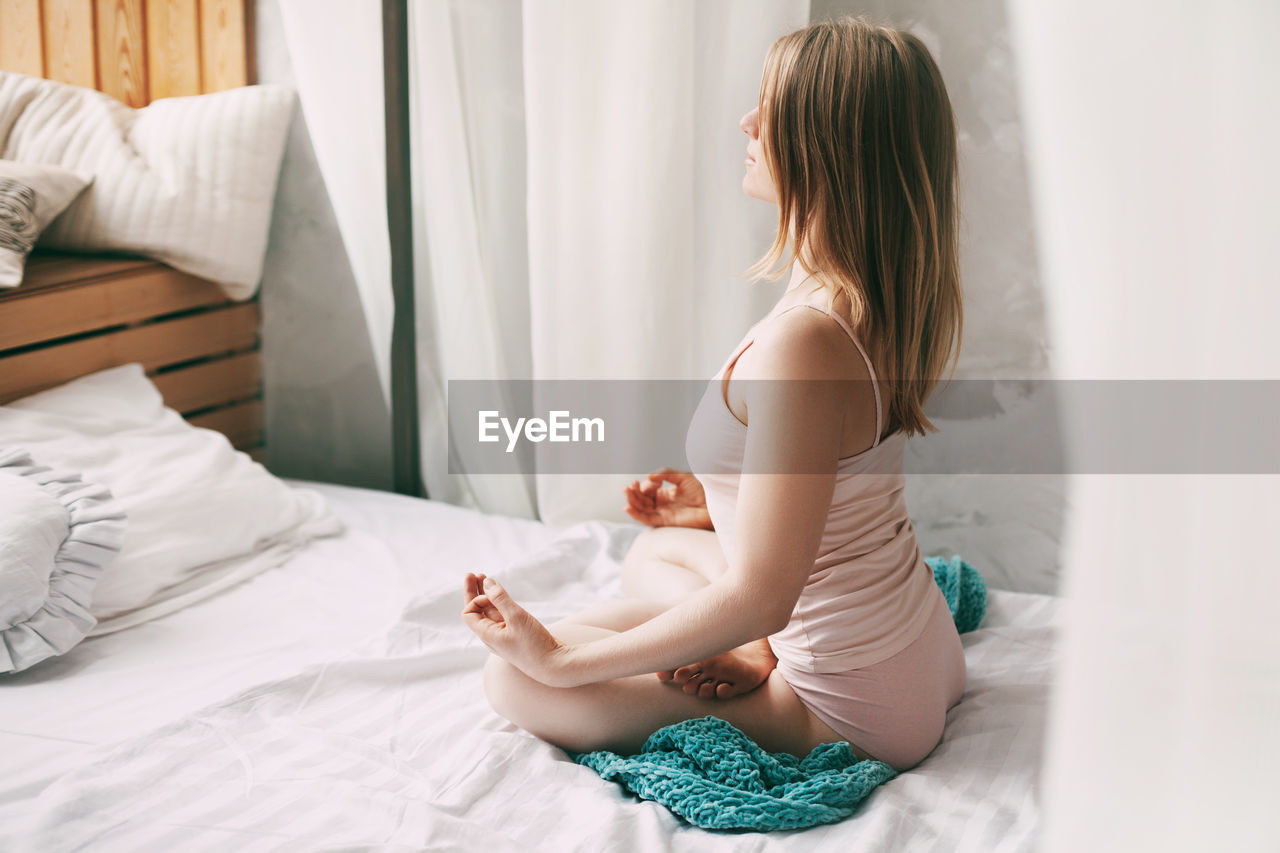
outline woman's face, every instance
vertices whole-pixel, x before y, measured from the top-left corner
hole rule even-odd
[[[743,190],[748,196],[772,203],[777,204],[776,188],[766,163],[760,141],[759,110],[757,106],[741,118],[739,126],[748,137],[746,152],[745,173],[742,184]]]

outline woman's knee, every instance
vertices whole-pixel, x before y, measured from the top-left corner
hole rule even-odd
[[[680,527],[656,527],[642,532],[634,541],[624,560],[624,565],[655,561],[680,567],[710,581],[723,572],[727,564],[714,531]]]
[[[664,528],[649,528],[640,533],[633,541],[623,559],[624,563],[656,558],[660,548],[663,536],[662,532]]]
[[[547,687],[525,675],[522,671],[497,655],[491,655],[484,668],[483,677],[485,693],[493,710],[509,722],[540,739],[560,748],[584,751],[585,737],[589,737],[592,726],[577,713],[571,703],[553,702],[550,693],[557,689]]]
[[[546,702],[552,691],[556,690],[532,678],[500,656],[491,653],[485,664],[482,677],[485,693],[495,711],[511,721],[523,725],[517,718],[526,719],[536,710],[538,705]],[[592,642],[614,635],[617,631],[586,624],[571,623],[562,621],[554,624],[550,630],[559,641],[572,644]]]
[[[516,667],[496,654],[491,653],[484,667],[482,676],[484,690],[491,707],[500,715],[513,723],[520,724],[521,708],[527,701],[521,702],[521,693],[527,693],[530,679]]]

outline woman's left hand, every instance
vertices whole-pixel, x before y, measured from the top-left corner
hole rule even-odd
[[[557,640],[542,623],[517,604],[497,581],[482,574],[468,573],[465,579],[463,620],[490,650],[536,680],[551,686],[561,686],[568,646]]]

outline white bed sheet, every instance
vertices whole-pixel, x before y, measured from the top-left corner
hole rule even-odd
[[[85,642],[61,660],[0,681],[0,849],[9,850],[499,850],[1032,850],[1039,821],[1040,768],[1061,601],[1049,596],[991,590],[984,627],[962,636],[970,673],[965,697],[950,713],[943,743],[922,764],[879,788],[852,818],[835,825],[782,833],[708,833],[683,823],[660,805],[638,800],[498,717],[486,706],[479,673],[487,652],[460,622],[460,578],[469,569],[495,573],[537,615],[550,622],[594,600],[618,596],[617,566],[639,527],[599,522],[557,528],[384,493],[299,482],[322,492],[349,528],[342,536],[317,542],[280,568],[170,617]]]

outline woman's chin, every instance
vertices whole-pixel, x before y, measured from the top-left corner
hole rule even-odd
[[[742,184],[742,189],[745,195],[751,198],[773,204],[777,204],[776,199],[771,195],[767,195],[760,192],[751,182],[749,177],[744,177]]]

